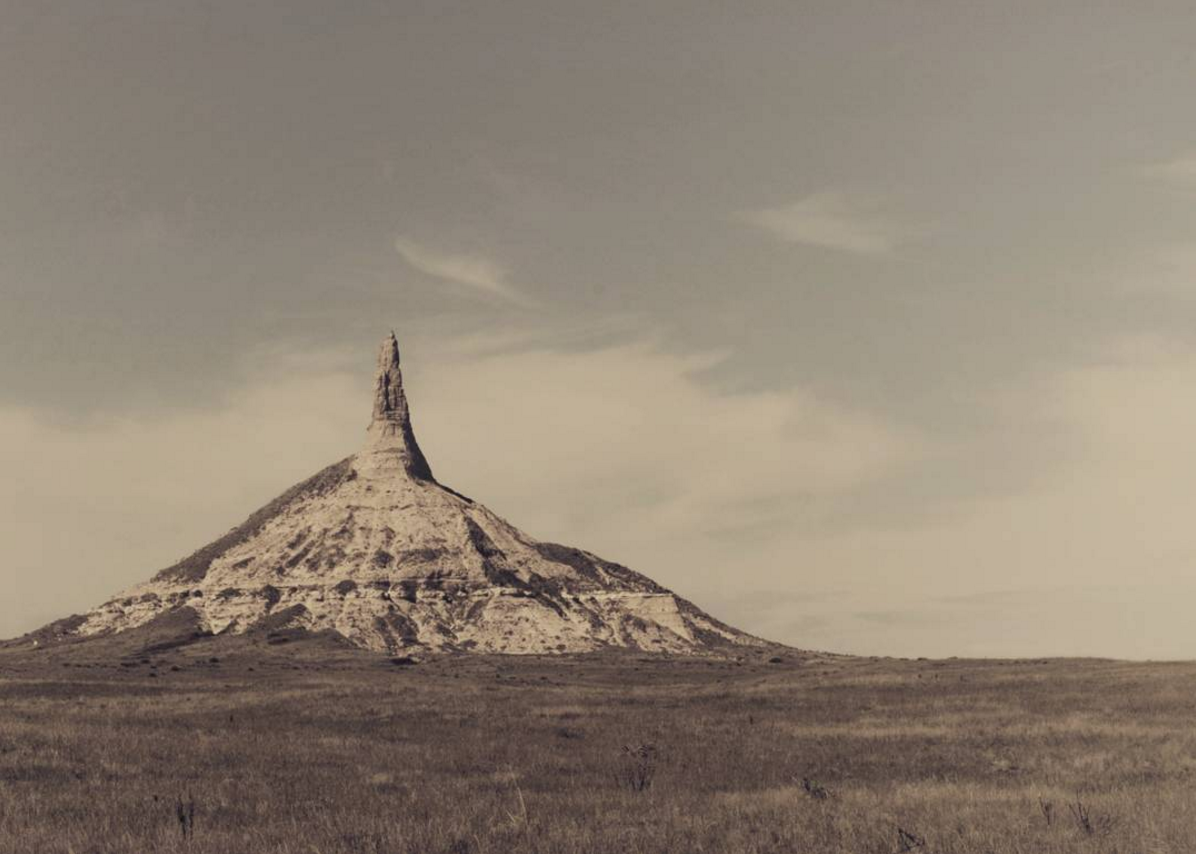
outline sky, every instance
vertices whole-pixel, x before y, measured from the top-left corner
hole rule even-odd
[[[130,2],[0,3],[0,638],[91,607],[210,541],[290,485],[359,447],[369,415],[373,350],[391,328],[399,335],[415,430],[437,476],[539,538],[569,543],[632,566],[742,629],[799,647],[874,655],[1196,657],[1196,267],[1196,10],[1190,3],[687,2]]]

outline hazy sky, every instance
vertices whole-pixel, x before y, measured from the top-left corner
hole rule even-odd
[[[1196,263],[1196,8],[1189,3],[685,2],[0,2],[0,637],[91,606],[216,537],[290,484],[356,449],[365,434],[374,346],[392,326],[399,334],[416,430],[438,476],[538,537],[577,545],[635,567],[741,628],[799,646],[888,655],[1101,654],[1193,658],[1196,654]]]

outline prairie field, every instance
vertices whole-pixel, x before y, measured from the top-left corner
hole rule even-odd
[[[634,654],[557,657],[437,657],[414,662],[377,657],[311,640],[274,638],[134,654],[97,644],[39,651],[0,651],[0,850],[6,854],[186,852],[201,854],[503,854],[507,852],[725,852],[729,854],[796,852],[1007,854],[1191,852],[1196,846],[1196,664],[1125,663],[1099,660],[940,661],[855,658],[775,650],[738,660],[654,657]]]

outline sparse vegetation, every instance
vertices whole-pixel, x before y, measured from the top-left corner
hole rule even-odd
[[[424,659],[403,667],[352,650],[317,647],[303,639],[277,647],[262,640],[239,648],[216,644],[150,655],[105,656],[87,652],[0,655],[0,852],[19,854],[118,854],[185,851],[200,854],[632,854],[679,852],[866,854],[1128,854],[1190,851],[1196,828],[1191,803],[1196,762],[1196,664],[1128,664],[1094,661],[999,662],[867,660],[785,654],[785,663],[624,656]]]
[[[635,746],[623,745],[622,750],[623,764],[616,778],[621,785],[634,792],[644,792],[650,788],[655,777],[657,760],[657,750],[655,746],[650,744],[642,744]]]
[[[186,799],[179,797],[176,802],[175,811],[183,839],[189,841],[194,837],[195,823],[195,800],[189,793]]]
[[[922,849],[926,847],[926,841],[923,837],[899,827],[897,829],[898,853],[911,852],[917,849]]]
[[[811,797],[817,800],[826,800],[829,796],[829,790],[824,786],[819,783],[808,778],[802,778],[801,783],[802,789]]]

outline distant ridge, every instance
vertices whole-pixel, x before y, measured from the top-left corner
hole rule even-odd
[[[35,647],[170,627],[171,646],[214,635],[282,631],[327,634],[359,647],[391,653],[407,650],[542,654],[621,648],[687,654],[770,646],[765,642],[728,626],[643,575],[579,549],[535,540],[474,501],[438,483],[415,438],[402,379],[398,343],[392,332],[379,349],[371,420],[362,451],[333,464],[283,493],[222,537],[84,615],[65,618],[17,641]]]

